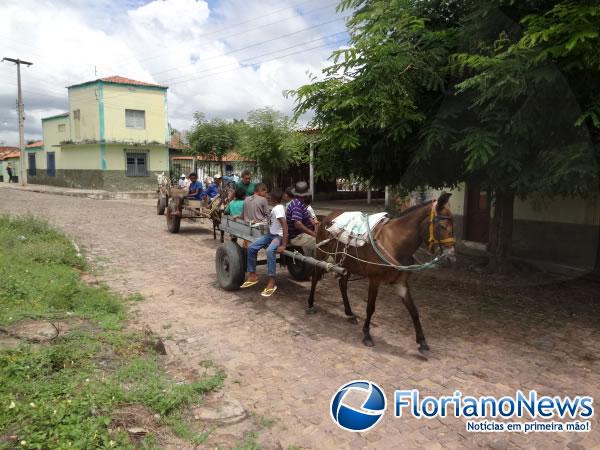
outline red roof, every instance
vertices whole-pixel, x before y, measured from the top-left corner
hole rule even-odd
[[[98,80],[101,81],[118,84],[124,84],[144,86],[159,87],[167,88],[163,86],[157,84],[149,83],[135,80],[120,76],[113,76],[105,77]]]
[[[167,89],[167,87],[161,85],[135,80],[120,76],[114,75],[116,76],[111,76],[83,82],[68,86],[68,88],[87,85],[98,82],[103,82],[113,84],[131,85],[135,86],[146,87],[152,87],[156,88]]]
[[[43,141],[41,140],[39,140],[25,146],[28,148],[33,148],[42,147],[43,145]]]
[[[15,157],[10,155],[12,155],[16,152],[18,157],[20,155],[20,151],[18,147],[6,146],[0,146],[0,160],[2,160],[9,157]]]
[[[189,144],[184,144],[186,143],[182,142],[181,136],[175,133],[171,137],[170,141],[169,146],[170,149],[181,150],[189,149],[190,148]]]
[[[16,151],[8,152],[0,154],[0,160],[5,160],[9,158],[20,158],[20,151],[18,150]]]

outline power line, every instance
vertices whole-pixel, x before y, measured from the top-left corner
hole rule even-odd
[[[304,4],[312,2],[316,0],[306,0],[308,1],[301,2],[295,5],[290,5],[260,16],[255,17],[238,23],[230,25],[219,30],[203,33],[195,37],[200,38],[209,36],[213,36],[223,31],[236,28],[240,25],[268,17],[282,11],[289,10]],[[227,35],[216,38],[218,40],[223,40],[238,36],[249,32],[257,30],[295,18],[297,17],[295,16],[283,19],[265,24],[236,33],[231,35]],[[170,49],[174,48],[173,46],[164,48],[161,52],[145,58],[136,61],[140,62],[158,58]],[[312,14],[312,13],[329,7],[335,5],[335,2],[306,11],[305,14]],[[129,59],[120,61],[114,64],[128,63]]]
[[[326,25],[345,19],[344,17],[340,17],[308,27],[286,34],[282,35],[263,41],[258,42],[233,50],[226,52],[222,54],[202,59],[203,62],[209,60],[219,58],[236,53],[240,51],[255,47],[260,46],[264,44],[276,41],[281,39],[295,35]],[[179,66],[174,68],[168,69],[163,71],[151,73],[154,76],[159,74],[168,72],[179,69]]]
[[[194,76],[221,69],[227,68],[226,72],[240,68],[244,67],[237,64],[244,64],[247,66],[253,64],[261,64],[265,62],[273,61],[278,59],[278,55],[266,61],[256,62],[252,62],[254,59],[272,55],[315,42],[341,35],[347,33],[344,31],[303,42],[298,44],[271,51],[257,55],[232,63],[202,70],[191,74],[187,74],[183,76],[174,77],[161,82],[164,84],[175,85],[203,78],[205,77],[198,78]],[[128,94],[128,92],[123,92],[125,93],[104,96],[104,101],[124,96]],[[314,49],[326,47],[331,43],[327,43],[310,49]],[[96,100],[84,100],[78,104],[82,104],[94,102]],[[291,55],[301,53],[305,50],[292,53]],[[236,65],[232,68],[230,68],[232,64]],[[290,56],[285,53],[284,57]],[[219,74],[221,72],[215,72],[215,74]],[[182,78],[193,77],[180,80]]]

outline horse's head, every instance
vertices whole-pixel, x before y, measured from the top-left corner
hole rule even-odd
[[[433,202],[431,212],[429,216],[427,230],[427,244],[430,251],[434,253],[439,249],[441,254],[452,264],[456,261],[455,251],[454,224],[452,214],[448,203],[451,193],[442,193],[437,201]]]

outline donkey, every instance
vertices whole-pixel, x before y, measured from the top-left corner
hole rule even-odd
[[[429,348],[424,335],[420,321],[418,311],[412,299],[408,282],[411,272],[400,270],[392,266],[407,266],[415,263],[413,255],[424,241],[432,253],[438,250],[451,263],[455,261],[453,219],[448,203],[451,194],[442,193],[439,198],[410,208],[404,211],[397,217],[375,227],[372,231],[375,249],[372,242],[359,247],[349,247],[343,252],[345,245],[334,239],[328,239],[326,229],[341,212],[334,212],[325,218],[317,233],[317,246],[315,257],[322,260],[331,260],[347,269],[348,273],[363,276],[369,278],[368,299],[365,322],[363,328],[363,344],[370,347],[374,345],[370,332],[370,325],[374,310],[379,287],[382,283],[394,285],[398,293],[411,316],[416,331],[416,341],[422,354],[427,355]],[[351,323],[358,323],[349,304],[347,292],[349,274],[338,279],[346,316]],[[314,270],[307,312],[314,313],[314,301],[316,287],[323,274],[323,270]]]

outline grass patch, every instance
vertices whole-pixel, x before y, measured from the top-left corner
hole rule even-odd
[[[125,318],[124,300],[104,287],[88,286],[80,280],[78,271],[86,269],[85,261],[66,236],[33,217],[16,218],[0,217],[0,328],[13,325],[23,319],[48,320],[82,318],[94,326],[73,330],[44,345],[33,346],[23,341],[18,347],[0,351],[0,448],[154,448],[161,447],[152,429],[166,429],[196,445],[204,441],[208,435],[193,433],[182,415],[186,405],[198,403],[204,394],[222,386],[224,375],[220,372],[192,383],[178,384],[169,379],[161,369],[159,357],[147,342],[147,336],[140,332],[130,332],[123,329]],[[153,426],[145,425],[149,432],[139,439],[130,436],[119,422],[119,411],[133,404],[148,410]]]

